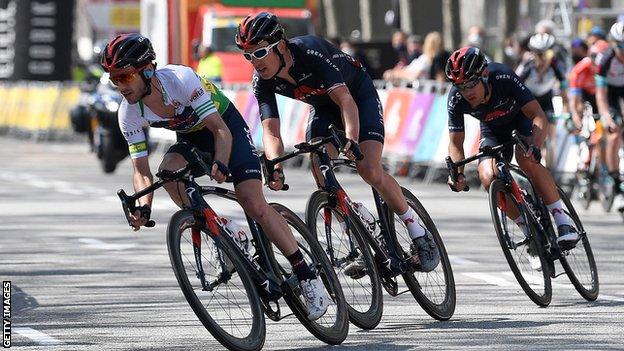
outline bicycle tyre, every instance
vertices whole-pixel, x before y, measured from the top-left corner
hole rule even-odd
[[[612,208],[615,197],[614,185],[612,181],[608,175],[602,174],[602,170],[598,175],[599,198],[602,206],[605,212],[610,212]]]
[[[591,202],[593,198],[593,180],[589,177],[584,174],[585,173],[577,170],[576,177],[576,181],[573,193],[583,208],[583,209],[588,210],[590,206]]]
[[[540,306],[549,306],[552,296],[552,290],[550,274],[544,249],[539,240],[537,230],[535,224],[531,216],[525,216],[529,220],[526,224],[531,234],[526,243],[527,237],[521,232],[517,235],[517,239],[523,239],[524,243],[515,248],[511,248],[508,244],[507,238],[510,231],[503,227],[503,223],[509,223],[506,213],[502,213],[503,217],[503,221],[499,215],[498,197],[500,193],[504,194],[507,199],[511,199],[514,205],[522,212],[521,208],[511,193],[509,193],[503,181],[499,179],[495,179],[490,185],[489,192],[489,199],[492,219],[498,239],[505,257],[516,279],[528,297],[535,303]],[[536,249],[535,252],[539,258],[539,262],[541,267],[541,280],[535,272],[540,272],[530,266],[528,247],[533,244]],[[531,277],[531,282],[536,282],[543,281],[543,292],[536,291],[527,280],[527,277]],[[525,252],[527,258],[519,264],[513,256],[518,255],[518,261],[522,260]],[[514,243],[518,241],[513,238],[510,238]],[[512,227],[513,230],[518,227]]]
[[[566,208],[566,212],[573,221],[579,233],[580,238],[575,248],[563,253],[560,260],[563,267],[570,280],[577,291],[583,298],[589,301],[593,301],[597,299],[599,292],[599,281],[597,268],[592,249],[582,223],[579,218],[577,213],[569,199],[562,190],[558,186],[558,190],[562,201]],[[588,268],[589,272],[582,272],[584,268]]]
[[[449,319],[453,316],[456,305],[456,291],[454,278],[451,265],[442,239],[432,219],[424,207],[416,197],[408,189],[401,187],[404,196],[408,204],[416,213],[420,221],[431,234],[438,248],[440,255],[440,262],[434,271],[428,272],[424,272],[404,273],[402,276],[411,293],[422,308],[434,319],[443,321]],[[411,253],[410,249],[411,239],[405,227],[405,233],[402,237],[402,242],[406,243],[407,248],[403,247],[400,242],[396,229],[391,233],[397,252],[404,258],[411,257]],[[431,285],[436,283],[436,278],[440,277],[440,267],[443,278],[443,283],[438,283],[438,289]],[[395,222],[402,223],[398,216],[394,214]],[[443,295],[443,299],[438,298]]]
[[[351,224],[351,232],[357,246],[361,253],[363,262],[367,270],[368,274],[364,277],[357,279],[353,279],[345,275],[341,267],[347,266],[336,267],[334,261],[332,264],[340,281],[344,291],[347,290],[345,297],[349,312],[349,320],[357,327],[368,330],[374,328],[379,324],[382,317],[383,309],[383,294],[381,288],[381,284],[377,267],[369,246],[366,241],[362,226],[356,224],[361,220],[349,212],[349,220]],[[327,246],[323,247],[323,243],[327,244],[323,227],[323,232],[319,233],[317,226],[317,219],[320,213],[326,208],[333,212],[334,217],[337,215],[341,216],[343,215],[338,209],[330,207],[329,202],[330,194],[322,190],[318,190],[313,193],[308,202],[306,208],[306,223],[312,235],[327,252]],[[367,276],[370,281],[370,300],[358,305],[358,298],[356,295],[356,290],[367,289],[359,282]],[[360,285],[359,289],[356,285]]]
[[[234,336],[215,320],[215,316],[209,312],[195,292],[203,292],[201,285],[195,274],[189,275],[185,267],[185,259],[190,262],[195,262],[192,247],[192,241],[188,242],[191,247],[189,258],[181,252],[183,242],[181,238],[187,228],[199,228],[191,210],[180,210],[171,217],[167,230],[167,241],[170,260],[178,283],[188,303],[204,326],[222,345],[231,350],[242,350],[251,351],[260,350],[264,345],[266,334],[266,326],[260,298],[255,286],[241,259],[236,250],[229,241],[225,240],[207,242],[211,237],[204,233],[200,233],[204,250],[213,246],[215,252],[220,251],[221,255],[226,256],[220,261],[221,269],[225,264],[225,259],[233,266],[232,274],[238,274],[246,294],[251,313],[251,327],[249,333],[241,337]],[[221,238],[227,236],[226,232],[220,229]],[[195,281],[199,287],[197,291],[191,281]],[[206,262],[202,261],[202,265],[206,271]],[[241,319],[242,314],[240,312],[236,318]],[[238,331],[238,325],[234,325]],[[184,251],[188,250],[185,245]],[[227,286],[225,290],[229,291]]]
[[[349,323],[348,316],[348,310],[340,283],[327,257],[319,244],[309,231],[308,227],[305,224],[296,214],[281,204],[271,203],[270,205],[282,216],[285,218],[291,229],[297,232],[301,238],[306,242],[307,246],[302,246],[302,242],[298,242],[300,249],[306,258],[312,260],[316,267],[318,276],[323,282],[328,294],[335,303],[335,317],[332,318],[328,316],[329,308],[325,315],[316,321],[312,321],[307,318],[307,311],[305,306],[297,295],[293,294],[286,294],[284,297],[287,303],[295,315],[308,331],[320,340],[331,345],[337,345],[342,343],[346,338],[348,334]],[[285,270],[290,269],[290,264],[275,270],[279,274]],[[280,265],[277,261],[274,252],[270,255],[274,265]]]

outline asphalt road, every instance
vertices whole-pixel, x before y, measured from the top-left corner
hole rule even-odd
[[[177,284],[169,262],[165,238],[166,222],[175,209],[162,189],[157,192],[153,216],[157,227],[133,232],[127,226],[115,193],[118,188],[131,189],[131,172],[129,160],[124,161],[114,175],[104,175],[84,144],[36,143],[0,137],[0,279],[12,281],[12,347],[21,350],[214,350],[223,349],[203,327],[186,302]],[[624,350],[624,226],[619,215],[603,213],[597,204],[581,214],[590,236],[600,275],[600,296],[596,302],[587,302],[578,295],[564,274],[553,281],[553,300],[548,308],[539,308],[527,298],[511,274],[498,243],[491,223],[486,194],[479,190],[461,194],[451,193],[445,185],[425,185],[400,177],[399,182],[413,191],[427,209],[439,229],[451,258],[457,287],[457,308],[451,321],[439,322],[429,317],[408,293],[397,297],[384,296],[384,314],[380,325],[372,331],[363,331],[351,326],[347,340],[340,346],[330,347],[317,340],[292,317],[276,323],[267,320],[266,350],[317,349],[354,350],[405,350],[418,349],[461,350],[486,348],[516,350]],[[314,188],[310,174],[306,170],[288,169],[286,174],[292,190],[285,192],[265,192],[270,200],[283,203],[302,216],[307,199]],[[341,173],[340,179],[354,199],[370,203],[368,187],[355,176]],[[242,215],[236,207],[220,199],[210,202],[220,214],[234,217]],[[152,161],[152,168],[156,167],[160,157],[157,153]]]

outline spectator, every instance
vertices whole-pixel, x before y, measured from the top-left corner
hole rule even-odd
[[[407,55],[406,34],[399,30],[394,32],[392,36],[392,46],[397,56],[398,60],[394,67],[395,68],[403,67],[408,64]]]
[[[356,44],[344,38],[341,42],[339,47],[341,51],[349,55],[359,61],[369,73],[369,75],[371,74],[369,65],[365,54],[358,48]]]
[[[403,68],[395,69],[384,72],[384,79],[389,80],[406,80],[410,81],[420,79],[431,79],[430,72],[434,58],[443,51],[442,37],[439,32],[430,32],[425,38],[422,55]]]
[[[410,35],[407,40],[407,60],[408,64],[419,57],[422,53],[423,46],[423,42],[421,36],[417,35]]]
[[[435,56],[432,62],[430,73],[430,78],[437,81],[442,82],[448,82],[445,73],[445,66],[450,56],[450,52],[443,50]]]
[[[470,46],[478,48],[483,52],[488,62],[492,62],[493,61],[490,56],[486,53],[485,46],[485,31],[483,27],[479,26],[471,26],[468,31],[468,34],[466,38],[466,42],[464,46]]]
[[[222,63],[219,57],[215,55],[212,51],[210,47],[205,47],[201,46],[200,49],[200,59],[196,70],[197,74],[205,78],[214,82],[220,82],[222,78]]]

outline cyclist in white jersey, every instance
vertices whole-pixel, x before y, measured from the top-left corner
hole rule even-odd
[[[620,194],[615,198],[618,203],[616,207],[620,212],[624,212],[624,194],[622,194],[622,183],[619,169],[620,163],[619,151],[622,142],[623,120],[621,105],[624,101],[624,22],[617,22],[610,28],[610,35],[612,44],[612,48],[598,55],[596,59],[597,69],[597,73],[595,77],[596,87],[596,101],[599,113],[604,121],[607,132],[606,163],[610,174],[614,181],[614,188],[615,192]]]
[[[554,111],[552,100],[554,86],[558,81],[563,97],[567,83],[564,64],[557,57],[553,49],[556,42],[554,35],[546,33],[538,33],[531,37],[528,44],[530,51],[530,58],[522,62],[517,68],[515,72],[524,84],[535,97],[540,106],[547,116],[549,121],[548,130],[548,138],[543,148],[542,153],[548,167],[552,169],[554,165],[554,150],[550,147],[555,139],[555,130],[554,125],[555,121],[553,117]]]
[[[233,104],[210,82],[201,78],[189,67],[178,65],[166,65],[163,69],[155,70],[155,54],[149,40],[138,34],[124,34],[116,37],[105,47],[101,63],[124,98],[119,110],[119,122],[121,130],[128,142],[134,170],[133,181],[135,190],[141,190],[151,185],[153,180],[148,161],[148,152],[143,127],[147,125],[176,131],[178,141],[166,153],[158,170],[174,171],[183,168],[193,157],[191,151],[193,147],[215,154],[210,176],[221,184],[231,172],[238,201],[248,215],[260,224],[267,236],[289,260],[300,283],[308,311],[308,318],[312,320],[320,318],[327,310],[329,299],[321,281],[305,261],[295,239],[284,218],[268,205],[262,193],[260,164],[246,124]],[[135,231],[146,224],[151,212],[152,193],[139,199],[140,206],[135,213],[129,215]],[[181,207],[190,203],[182,183],[168,183],[165,188],[175,203]],[[194,168],[193,173],[198,176],[203,174],[202,170]]]

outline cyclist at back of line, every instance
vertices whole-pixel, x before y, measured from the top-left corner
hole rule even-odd
[[[449,155],[455,161],[465,158],[463,146],[465,137],[464,126],[464,114],[469,114],[480,121],[481,136],[480,147],[488,146],[492,147],[510,140],[514,129],[531,145],[525,153],[517,145],[515,155],[519,166],[532,181],[554,219],[558,232],[558,243],[565,249],[574,247],[579,238],[577,231],[571,219],[565,212],[553,178],[549,171],[539,163],[541,156],[540,149],[546,136],[548,121],[544,112],[534,97],[510,68],[502,64],[493,62],[488,63],[480,50],[473,47],[464,47],[454,52],[447,61],[446,70],[447,79],[453,84],[448,96]],[[479,159],[478,172],[482,184],[487,191],[498,170],[492,156]],[[508,210],[508,216],[527,234],[527,224],[514,206]],[[466,186],[462,166],[458,179],[454,180],[449,177],[448,183],[455,189],[462,189]],[[513,150],[508,149],[504,156],[509,161],[513,155]]]

